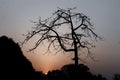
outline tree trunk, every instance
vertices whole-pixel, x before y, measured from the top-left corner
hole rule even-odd
[[[78,67],[78,52],[76,48],[75,50],[74,57],[75,63],[75,67]]]
[[[71,26],[71,30],[72,36],[74,47],[74,56],[73,60],[75,61],[75,68],[79,67],[78,66],[78,58],[79,60],[78,55],[78,51],[76,39],[75,32],[74,33],[73,23],[71,17],[71,13],[69,9],[69,15]]]
[[[78,66],[78,58],[79,60],[78,55],[77,43],[74,37],[74,50],[75,48],[74,53],[74,59],[73,59],[75,62],[75,68],[79,67]]]

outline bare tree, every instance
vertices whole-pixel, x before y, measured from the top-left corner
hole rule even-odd
[[[27,42],[28,41],[36,35],[39,35],[39,37],[36,43],[35,42],[35,46],[31,49],[29,50],[31,51],[35,49],[43,42],[47,40],[49,43],[48,50],[53,46],[57,51],[61,51],[63,50],[65,52],[72,52],[74,53],[74,57],[73,59],[75,62],[75,66],[78,66],[78,62],[79,58],[78,59],[78,54],[81,48],[82,50],[83,48],[87,50],[87,53],[90,57],[90,51],[89,49],[94,46],[93,42],[94,44],[93,38],[95,41],[98,37],[99,39],[98,35],[92,30],[94,29],[93,26],[90,21],[90,18],[89,18],[85,15],[81,13],[77,13],[72,11],[75,10],[70,8],[68,9],[62,9],[58,8],[58,10],[54,12],[52,16],[51,17],[44,20],[40,20],[42,19],[40,17],[38,22],[34,22],[36,26],[34,27],[33,27],[32,31],[28,32],[29,33],[25,35],[26,37],[26,38],[23,43]]]

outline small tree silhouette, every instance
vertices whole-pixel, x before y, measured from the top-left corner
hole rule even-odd
[[[120,80],[120,74],[116,73],[115,75],[114,73],[113,80]]]
[[[92,47],[95,47],[92,39],[96,40],[97,38],[101,38],[92,30],[94,29],[93,26],[90,21],[90,18],[89,18],[85,15],[81,13],[77,13],[72,11],[76,8],[63,9],[58,8],[58,10],[53,13],[53,14],[50,18],[43,20],[39,19],[39,22],[33,22],[37,25],[34,27],[33,27],[32,31],[28,32],[29,33],[25,35],[26,37],[23,43],[27,42],[28,41],[36,35],[40,35],[39,38],[36,43],[34,47],[31,49],[29,50],[31,51],[37,48],[43,41],[47,40],[49,42],[48,51],[51,46],[52,46],[58,51],[64,50],[62,51],[67,52],[74,52],[74,56],[73,60],[75,61],[75,66],[78,66],[78,62],[79,58],[78,57],[78,53],[80,50],[81,49],[87,49],[88,53],[88,55],[92,58],[90,55],[90,50],[88,50]]]

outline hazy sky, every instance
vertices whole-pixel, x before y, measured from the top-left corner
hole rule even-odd
[[[100,36],[104,37],[104,41],[100,41],[95,45],[98,46],[91,51],[95,54],[95,58],[99,61],[97,62],[93,62],[92,60],[88,59],[86,64],[90,67],[91,71],[95,72],[96,73],[101,73],[104,75],[110,76],[111,74],[120,72],[120,63],[119,65],[120,57],[120,30],[120,0],[0,0],[0,36],[5,35],[6,35],[12,38],[17,42],[19,42],[23,41],[25,37],[21,35],[24,34],[30,30],[33,25],[31,22],[31,20],[33,21],[37,21],[40,15],[43,19],[44,18],[50,17],[52,13],[56,10],[57,10],[57,7],[64,8],[64,9],[68,8],[77,7],[76,11],[79,12],[80,12],[90,17],[95,27],[95,32],[99,34]],[[42,70],[45,72],[47,72],[49,70],[56,69],[62,67],[62,65],[72,63],[70,62],[74,62],[70,59],[73,57],[71,54],[67,54],[65,55],[61,53],[56,55],[52,54],[48,55],[49,54],[44,54],[45,50],[45,48],[44,46],[40,46],[40,48],[35,51],[35,54],[31,53],[27,53],[26,51],[29,47],[26,45],[23,50],[26,57],[30,59],[32,63],[36,70]],[[52,51],[53,54],[56,51]],[[28,43],[31,44],[33,43]]]

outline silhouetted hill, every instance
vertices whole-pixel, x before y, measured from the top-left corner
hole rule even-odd
[[[36,80],[35,77],[36,79],[35,75],[36,76],[35,74],[37,74],[34,69],[31,63],[23,54],[20,47],[19,47],[18,43],[15,43],[12,39],[5,36],[1,36],[3,37],[0,37],[0,80],[8,80],[6,79],[15,80],[26,80],[24,79],[29,80]]]

